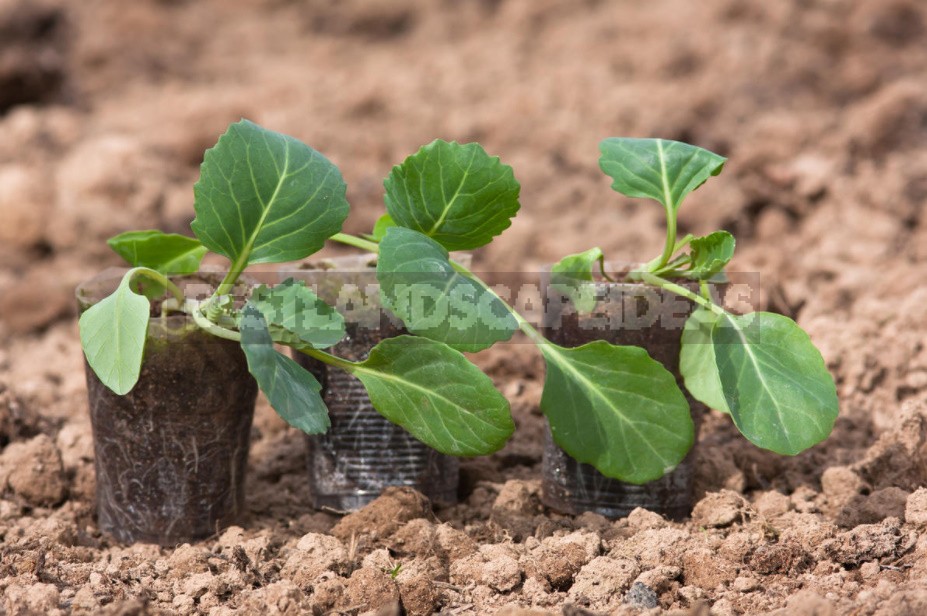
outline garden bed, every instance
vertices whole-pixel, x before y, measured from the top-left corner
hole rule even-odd
[[[0,115],[0,330],[0,611],[114,613],[357,613],[401,603],[408,614],[449,613],[639,613],[651,607],[686,612],[710,605],[713,613],[920,613],[927,608],[927,424],[927,294],[921,282],[927,261],[927,91],[926,9],[913,0],[751,4],[728,0],[627,4],[551,1],[315,3],[145,2],[43,3],[43,14],[55,15],[54,58],[63,75],[54,93]],[[505,239],[475,253],[474,272],[532,271],[595,243],[615,260],[658,251],[662,241],[662,211],[617,197],[596,169],[597,141],[614,133],[682,139],[727,155],[725,175],[693,194],[679,221],[686,233],[728,228],[741,242],[731,270],[759,273],[763,307],[790,315],[813,336],[836,380],[842,413],[829,440],[796,458],[782,458],[754,448],[718,413],[701,425],[694,516],[678,524],[641,511],[613,523],[594,515],[562,516],[543,509],[538,495],[544,426],[538,407],[544,368],[535,349],[516,340],[475,356],[510,401],[518,429],[505,450],[461,465],[462,504],[434,510],[414,492],[394,491],[348,518],[312,510],[307,492],[304,437],[258,401],[248,473],[247,521],[201,543],[170,549],[147,545],[123,547],[100,535],[93,518],[93,451],[73,290],[77,283],[118,260],[102,240],[128,228],[187,229],[201,152],[242,114],[314,144],[344,171],[356,233],[370,227],[382,209],[382,177],[407,153],[436,137],[480,142],[513,166],[522,185],[522,210]]]

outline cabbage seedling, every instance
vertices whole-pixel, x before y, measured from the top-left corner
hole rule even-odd
[[[547,417],[556,443],[578,461],[591,464],[606,476],[633,483],[647,483],[674,469],[694,444],[694,427],[687,402],[671,373],[639,347],[614,345],[602,340],[569,349],[550,342],[474,273],[450,258],[448,251],[482,247],[507,228],[519,209],[519,186],[511,169],[477,145],[437,141],[425,146],[393,169],[385,181],[386,213],[366,238],[337,233],[331,239],[379,253],[377,272],[385,304],[402,319],[410,331],[465,351],[478,351],[510,338],[518,329],[537,345],[548,367],[540,409]],[[829,435],[838,412],[835,387],[821,357],[806,334],[789,319],[775,314],[732,315],[711,300],[705,281],[720,273],[733,255],[734,238],[722,230],[703,237],[676,238],[676,215],[683,198],[722,168],[725,159],[698,147],[661,140],[608,139],[603,142],[601,164],[619,192],[636,197],[651,197],[664,204],[667,212],[667,240],[663,253],[626,279],[662,287],[698,303],[700,308],[687,320],[681,364],[687,386],[696,398],[730,413],[738,428],[755,444],[791,456]],[[593,267],[605,261],[601,249],[595,248],[565,258],[552,269],[552,285],[566,293],[582,311],[595,304]],[[702,281],[702,294],[695,294],[671,280],[679,278]]]
[[[438,340],[404,335],[379,342],[364,361],[349,361],[323,351],[344,337],[344,318],[306,286],[292,280],[273,287],[258,286],[240,307],[229,294],[248,265],[294,261],[316,253],[341,228],[350,208],[345,198],[346,186],[338,169],[322,155],[300,141],[244,120],[231,125],[215,146],[206,152],[194,191],[196,216],[190,226],[197,239],[154,231],[132,231],[112,238],[108,244],[131,265],[115,292],[86,310],[79,320],[81,342],[90,367],[107,387],[120,396],[130,391],[139,379],[151,309],[150,300],[169,294],[161,304],[161,314],[179,313],[189,315],[197,327],[215,336],[240,342],[251,373],[277,413],[288,423],[308,433],[323,433],[331,425],[316,378],[274,347],[274,343],[286,345],[355,375],[365,386],[377,411],[441,453],[468,456],[486,454],[501,448],[514,429],[506,399],[494,389],[492,382],[457,350]],[[208,250],[230,259],[228,273],[208,299],[188,299],[169,277],[195,273]]]

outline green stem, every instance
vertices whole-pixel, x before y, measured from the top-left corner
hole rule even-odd
[[[604,257],[599,259],[599,267],[601,275],[604,279],[610,282],[618,282],[606,272],[605,265]]]
[[[669,261],[663,262],[664,254],[659,256],[644,265],[641,269],[647,272],[658,274],[666,269]],[[670,258],[689,243],[694,238],[694,234],[688,234],[681,239],[676,241],[671,252]]]
[[[659,287],[686,298],[712,311],[721,316],[725,316],[727,314],[725,310],[715,304],[710,300],[690,291],[684,287],[649,273],[643,272],[641,275],[641,280],[648,284]]]
[[[229,271],[219,285],[213,295],[213,297],[218,297],[227,294],[232,288],[241,274],[241,271]]]
[[[308,345],[306,346],[293,346],[294,349],[302,353],[325,363],[342,369],[348,372],[352,372],[357,368],[358,363],[347,360],[314,348]]]
[[[240,332],[227,329],[216,324],[209,320],[202,312],[202,307],[210,302],[207,300],[201,303],[193,302],[189,304],[190,309],[189,311],[196,325],[208,333],[219,338],[240,342],[241,338]]]
[[[149,278],[165,286],[178,301],[182,303],[185,301],[185,296],[178,286],[171,281],[165,276],[159,272],[148,268],[136,268],[132,275],[133,279],[140,276]]]
[[[344,233],[338,233],[328,238],[333,241],[374,253],[379,253],[379,247],[378,243]]]
[[[206,332],[217,337],[237,342],[241,342],[241,333],[218,325],[209,320],[201,311],[203,303],[190,302],[190,313],[196,324]],[[328,364],[341,368],[352,373],[358,364],[313,348],[307,345],[303,346],[290,345],[296,350]]]
[[[706,280],[700,280],[700,292],[702,296],[706,299],[710,301],[712,300],[710,289]]]
[[[464,266],[455,261],[451,260],[450,262],[455,271],[479,285],[486,291],[492,294],[506,309],[515,319],[521,331],[527,335],[535,344],[544,344],[548,342],[544,336],[539,332],[519,313],[481,279]]]
[[[669,262],[676,249],[676,216],[671,205],[666,205],[667,223],[667,235],[663,253],[661,256],[655,269],[660,269]]]
[[[693,234],[689,233],[681,239],[677,241],[674,247],[673,252],[674,254],[684,247],[689,244],[691,240],[695,237]]]

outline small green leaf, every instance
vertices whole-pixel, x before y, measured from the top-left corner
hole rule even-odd
[[[388,229],[397,225],[389,214],[384,214],[375,223],[371,236],[374,241],[378,242],[383,239]]]
[[[241,346],[245,354],[249,370],[279,416],[292,426],[309,434],[324,433],[330,426],[328,411],[320,395],[321,386],[315,378],[292,359],[275,350],[266,322],[259,309],[249,303],[243,308],[240,328],[241,336]]]
[[[323,349],[338,343],[345,335],[344,318],[339,312],[327,304],[302,282],[298,282],[291,278],[273,287],[259,286],[253,290],[249,303],[260,311],[266,320],[273,340],[283,344],[305,344],[317,349]]]
[[[595,286],[592,271],[593,266],[597,262],[601,265],[605,260],[600,248],[593,248],[584,252],[567,256],[551,268],[551,286],[561,293],[571,298],[578,311],[583,312],[590,312],[596,305]]]
[[[450,261],[448,251],[434,240],[416,231],[402,227],[391,227],[381,242],[377,268],[377,278],[380,283],[382,301],[387,308],[402,319],[409,331],[446,344],[460,351],[474,352],[490,347],[496,342],[508,340],[518,327],[517,322],[502,302],[493,294],[474,281],[455,271]]]
[[[702,237],[693,238],[690,242],[690,259],[691,265],[688,271],[683,272],[683,276],[691,279],[702,280],[707,280],[720,273],[733,257],[735,246],[735,239],[729,232],[721,230]]]
[[[365,361],[352,367],[351,372],[364,384],[374,407],[387,419],[404,428],[416,438],[442,453],[459,456],[473,456],[490,454],[503,446],[514,430],[508,402],[494,387],[492,381],[460,353],[441,343],[422,338],[404,335],[384,340],[374,347]]]
[[[672,374],[639,347],[613,345],[601,340],[574,348],[565,348],[546,343],[540,347],[547,364],[547,373],[540,408],[548,419],[555,442],[575,460],[592,465],[604,475],[639,485],[659,478],[680,464],[694,442],[694,426],[686,398],[679,389]]]
[[[735,425],[752,442],[758,446],[785,455],[795,455],[825,439],[831,432],[839,410],[835,385],[822,357],[805,332],[793,321],[785,316],[764,312],[741,315],[725,315],[712,329],[712,338],[722,388]]]
[[[148,326],[150,309],[149,300],[132,291],[132,279],[141,267],[127,271],[115,292],[89,308],[79,318],[80,339],[88,363],[103,384],[118,395],[125,395],[135,386],[140,374]]]
[[[199,268],[202,259],[208,249],[196,239],[176,234],[166,234],[157,230],[145,230],[125,232],[107,240],[109,246],[133,267],[145,267],[169,275],[179,275],[195,273]]]
[[[329,237],[340,231],[349,209],[345,196],[346,186],[338,169],[318,152],[294,138],[268,130],[246,120],[231,125],[215,146],[206,152],[199,180],[194,187],[196,217],[191,226],[198,238],[211,250],[232,259],[232,271],[242,271],[248,264],[281,262],[301,259],[318,251]]]
[[[600,143],[600,168],[614,180],[612,188],[626,196],[651,198],[660,202],[667,208],[675,212],[684,198],[711,177],[721,172],[726,159],[707,150],[681,142],[658,139],[609,138]]]
[[[501,163],[498,157],[490,157],[478,143],[461,144],[436,140],[405,160],[401,165],[395,167],[384,182],[386,208],[396,224],[418,231],[434,239],[449,250],[470,250],[484,245],[511,225],[510,219],[518,212],[520,184],[515,180],[512,168]]]
[[[713,409],[730,414],[724,395],[716,362],[714,347],[712,341],[712,330],[720,318],[715,312],[704,308],[698,308],[688,318],[681,338],[680,371],[684,379],[686,387],[693,397]]]

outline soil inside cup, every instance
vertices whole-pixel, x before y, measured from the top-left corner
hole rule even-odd
[[[578,313],[570,300],[549,286],[549,274],[543,282],[548,303],[544,318],[544,331],[549,340],[564,347],[574,347],[597,340],[604,340],[612,344],[642,347],[673,374],[689,403],[697,435],[701,419],[707,408],[688,394],[679,371],[680,341],[685,321],[695,308],[695,303],[662,289],[638,283],[597,283],[597,305],[589,313]],[[543,502],[553,509],[574,515],[590,511],[612,518],[624,517],[636,508],[641,507],[677,520],[689,516],[693,505],[694,448],[674,470],[658,480],[641,485],[630,484],[604,476],[591,465],[579,463],[558,447],[548,429],[545,441],[543,461]],[[675,281],[697,293],[698,283]]]
[[[295,359],[314,374],[322,385],[322,396],[329,410],[332,426],[326,434],[307,436],[309,477],[312,503],[315,507],[344,511],[356,510],[368,504],[388,486],[408,486],[420,491],[434,503],[451,504],[456,502],[459,478],[459,459],[439,453],[416,439],[403,429],[387,420],[374,409],[361,382],[343,370],[328,366],[301,353],[294,352]],[[304,281],[325,301],[337,307],[346,316],[346,338],[330,349],[333,354],[352,360],[363,360],[374,346],[383,339],[407,333],[398,320],[381,308],[375,271],[375,256],[365,256],[332,259],[304,265],[302,270],[283,274]]]
[[[98,526],[121,542],[146,542],[170,545],[205,538],[240,520],[245,509],[244,479],[257,386],[248,371],[245,357],[238,344],[206,334],[185,315],[151,317],[140,379],[128,394],[119,397],[105,386],[85,362],[94,441]],[[110,269],[78,287],[77,295],[81,313],[114,290],[125,271]],[[175,280],[189,291],[192,284],[216,285],[219,281],[206,274]]]

